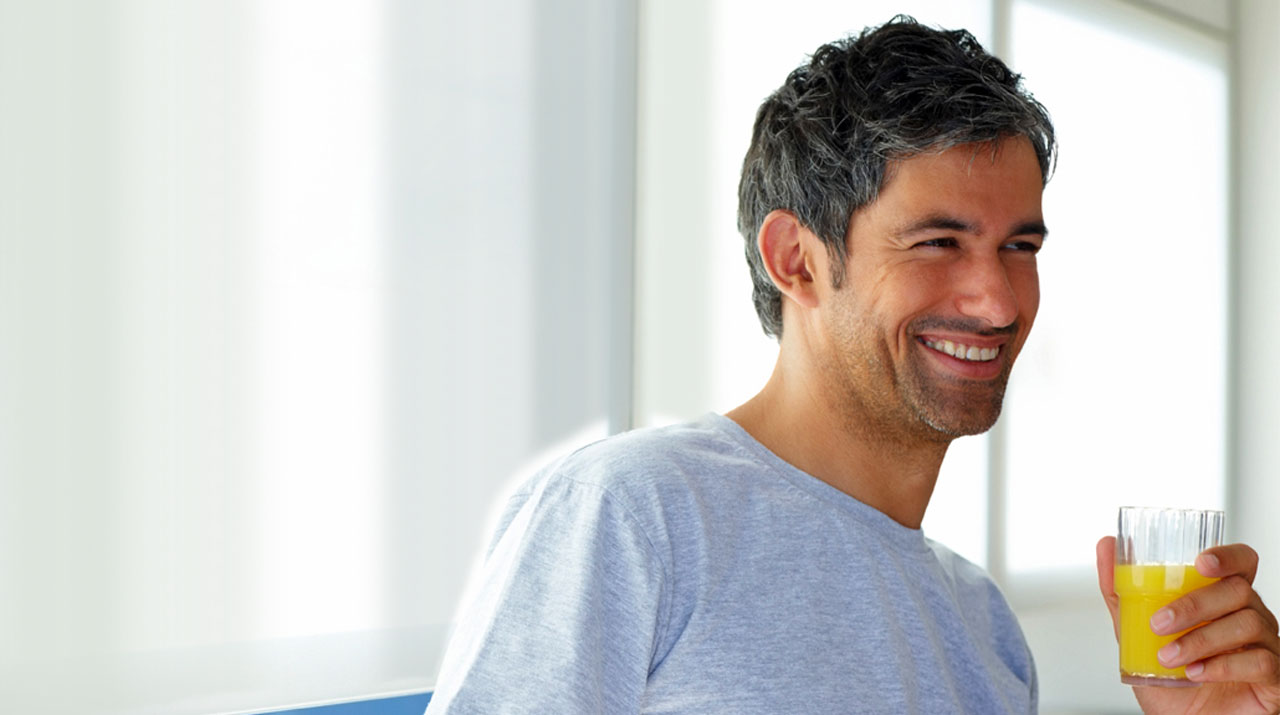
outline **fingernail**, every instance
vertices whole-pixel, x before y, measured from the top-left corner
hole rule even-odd
[[[1205,571],[1215,572],[1220,567],[1220,561],[1215,555],[1209,554],[1203,554],[1199,556],[1200,566],[1197,570],[1201,572],[1202,575],[1209,575]]]
[[[1204,665],[1199,662],[1195,662],[1186,666],[1185,671],[1188,676],[1193,678],[1199,676],[1204,670]]]
[[[1161,663],[1167,666],[1172,664],[1174,660],[1177,656],[1180,650],[1180,645],[1176,642],[1171,642],[1158,651],[1157,656]]]
[[[1165,633],[1173,623],[1174,615],[1172,611],[1166,608],[1162,608],[1154,614],[1150,621],[1150,625],[1153,631],[1158,634]]]

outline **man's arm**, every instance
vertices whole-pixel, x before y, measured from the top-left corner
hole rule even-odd
[[[1134,691],[1145,713],[1264,713],[1272,715],[1280,711],[1280,638],[1277,620],[1252,587],[1258,564],[1258,554],[1246,545],[1236,544],[1208,549],[1197,558],[1196,569],[1203,576],[1220,579],[1173,602],[1153,617],[1152,629],[1159,634],[1171,634],[1203,624],[1160,650],[1159,659],[1168,667],[1186,666],[1188,678],[1204,684],[1198,688],[1134,687]],[[1096,544],[1099,585],[1117,631],[1119,599],[1114,591],[1114,537],[1105,537]]]

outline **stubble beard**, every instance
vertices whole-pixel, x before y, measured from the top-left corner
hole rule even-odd
[[[899,376],[898,391],[905,404],[911,408],[920,422],[947,439],[984,433],[994,425],[1001,413],[1004,396],[1013,363],[1007,360],[999,376],[987,381],[965,380],[961,379],[940,381],[936,376],[927,375],[921,356],[914,355],[909,359],[906,375]]]
[[[880,439],[918,440],[948,443],[956,437],[980,434],[990,429],[1001,414],[1004,396],[1013,363],[1012,356],[1000,356],[1005,362],[999,375],[989,380],[940,377],[936,368],[929,365],[923,346],[909,346],[906,358],[897,365],[887,346],[874,340],[874,327],[863,325],[846,332],[844,337],[855,339],[852,344],[877,345],[872,352],[854,356],[838,368],[844,373],[844,404],[845,420],[849,427],[861,432],[875,431]],[[1002,350],[1012,350],[1019,329],[1012,326],[1010,339]]]

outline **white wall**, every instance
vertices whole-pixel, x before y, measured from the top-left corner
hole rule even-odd
[[[1236,408],[1233,417],[1235,485],[1231,508],[1234,524],[1230,531],[1235,538],[1255,546],[1262,553],[1256,588],[1274,611],[1280,610],[1280,480],[1280,372],[1277,368],[1280,342],[1280,243],[1277,233],[1280,222],[1280,4],[1270,0],[1238,0],[1236,20],[1238,81],[1236,87],[1236,212],[1235,297],[1237,312],[1233,328],[1236,346],[1233,385]]]

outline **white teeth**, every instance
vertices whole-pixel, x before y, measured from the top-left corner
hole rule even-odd
[[[930,347],[962,360],[973,361],[989,361],[995,359],[1000,353],[1000,347],[988,348],[981,348],[954,343],[950,340],[936,341],[925,340],[925,344]]]

